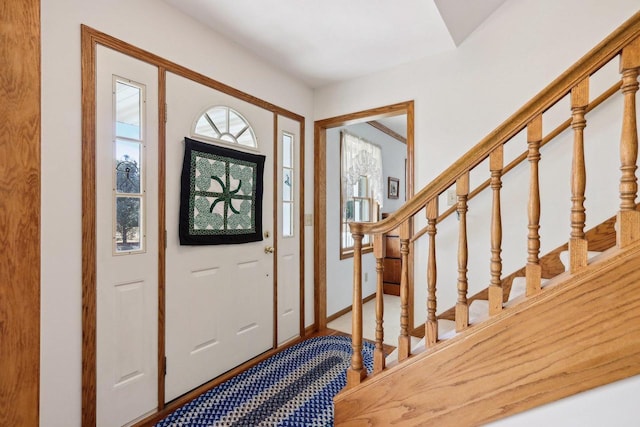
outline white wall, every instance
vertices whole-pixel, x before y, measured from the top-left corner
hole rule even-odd
[[[632,427],[638,425],[637,407],[640,390],[640,376],[635,376],[541,406],[529,411],[500,420],[486,425],[493,427],[528,427],[551,426],[576,427],[599,427],[603,426]]]
[[[404,161],[406,157],[406,145],[365,123],[328,129],[326,134],[327,174],[327,180],[326,184],[327,196],[326,222],[327,226],[326,246],[327,284],[327,315],[330,316],[352,304],[353,258],[340,259],[340,237],[339,232],[341,219],[339,206],[340,188],[340,131],[344,130],[380,146],[382,150],[383,162],[383,177],[384,183],[382,212],[392,212],[402,205],[404,190]],[[363,255],[362,271],[367,274],[363,282],[363,298],[375,293],[376,280],[375,261],[373,253]],[[399,178],[401,182],[399,199],[387,199],[387,179],[388,175]]]
[[[49,0],[42,2],[42,231],[41,374],[40,420],[42,426],[80,426],[81,417],[81,134],[80,24],[85,24],[204,74],[236,88],[307,117],[307,159],[313,159],[312,137],[312,93],[310,89],[251,56],[236,45],[226,41],[200,24],[178,13],[162,1],[144,0]],[[307,265],[307,324],[313,321],[313,262]],[[312,260],[313,253],[312,234],[307,227],[307,256]],[[313,191],[307,191],[307,212],[312,212]],[[307,182],[312,183],[313,172],[311,166],[307,170]]]
[[[321,119],[411,99],[415,100],[415,127],[416,191],[424,186],[637,11],[637,0],[615,0],[610,2],[573,0],[511,0],[506,2],[456,50],[379,73],[322,88],[315,92],[315,118]],[[614,214],[612,207],[617,189],[620,96],[602,112],[588,115],[587,140],[587,228]],[[543,149],[542,172],[543,209],[541,221],[542,255],[568,239],[571,135],[565,132],[560,142]],[[503,189],[504,273],[508,274],[526,263],[528,165],[523,165],[510,173]],[[469,214],[469,271],[470,295],[487,286],[489,274],[489,200],[486,196],[471,200]],[[454,215],[438,226],[438,312],[455,304],[457,269],[457,222]],[[426,282],[424,265],[416,263],[416,322],[425,318],[426,286],[417,285]],[[507,161],[526,150],[526,140],[520,138],[507,147]],[[489,177],[487,164],[482,164],[472,175],[472,186]],[[416,259],[426,259],[425,238],[417,244]],[[615,76],[616,63],[601,73]],[[591,173],[596,170],[605,171],[605,175],[595,179]],[[564,119],[569,117],[568,103],[564,102]],[[551,130],[550,119],[545,118],[544,129]],[[595,168],[595,163],[606,167]]]

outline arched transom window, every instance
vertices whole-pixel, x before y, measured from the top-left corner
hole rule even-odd
[[[202,137],[219,141],[223,141],[232,144],[238,144],[246,147],[257,148],[257,143],[255,135],[251,127],[245,118],[233,109],[225,106],[215,106],[208,109],[197,119],[193,132],[194,136]]]

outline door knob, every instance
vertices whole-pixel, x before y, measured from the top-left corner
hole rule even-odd
[[[264,249],[265,254],[269,254],[274,253],[274,247],[270,246],[266,246]]]

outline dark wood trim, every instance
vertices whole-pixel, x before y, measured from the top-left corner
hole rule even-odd
[[[39,425],[40,337],[40,286],[41,264],[40,260],[41,204],[41,47],[40,1],[36,0],[3,2],[0,18],[0,98],[0,221],[2,231],[0,235],[0,363],[0,387],[2,424],[9,426],[35,426]]]
[[[95,196],[96,182],[95,147],[96,117],[95,113],[96,95],[96,42],[90,33],[83,26],[81,35],[82,91],[82,231],[82,426],[96,426],[96,377],[97,373],[96,362],[96,201]]]
[[[414,100],[382,107],[375,108],[316,121],[314,125],[314,136],[315,140],[314,151],[315,182],[314,201],[314,270],[315,322],[320,330],[326,328],[327,321],[326,284],[326,209],[327,205],[326,192],[326,129],[371,121],[381,118],[407,114],[407,194],[411,196],[414,192]],[[414,323],[413,296],[413,249],[409,257],[409,270],[410,274],[409,283],[409,324],[411,329]]]
[[[315,181],[314,190],[314,305],[314,323],[320,331],[325,329],[327,324],[326,255],[326,136],[326,128],[317,122],[314,124],[314,177]]]
[[[278,219],[279,187],[279,181],[278,177],[279,167],[279,161],[278,153],[279,143],[278,120],[278,113],[273,113],[273,173],[273,204],[272,208],[273,228],[272,233],[275,251],[272,255],[273,267],[273,317],[274,321],[273,328],[273,341],[272,348],[275,349],[278,347],[278,319],[279,315],[278,310],[278,260],[279,256],[278,251],[279,227]]]
[[[406,179],[406,194],[408,201],[415,193],[415,115],[415,105],[411,101],[407,106],[406,118],[407,122],[407,156]],[[415,325],[415,278],[414,274],[415,268],[415,245],[410,241],[408,260],[409,276],[409,296],[408,294],[409,315],[408,322],[410,331]],[[410,228],[410,237],[415,232],[414,225],[414,219],[411,219],[409,224]]]
[[[305,328],[304,336],[307,337],[310,335],[315,333],[318,332],[318,329],[317,329],[315,324],[314,324]]]
[[[299,121],[300,159],[300,182],[299,205],[300,241],[299,272],[300,294],[299,292],[300,308],[300,336],[306,337],[305,322],[305,237],[306,232],[305,217],[305,143],[305,120]]]
[[[407,139],[401,135],[391,129],[380,122],[375,120],[373,121],[368,121],[367,124],[371,125],[371,126],[393,138],[402,143],[407,144]]]
[[[96,425],[96,270],[96,210],[95,189],[96,185],[95,164],[96,120],[94,110],[96,99],[96,48],[98,44],[156,66],[159,70],[159,180],[159,242],[158,271],[159,275],[158,350],[158,406],[161,410],[164,406],[164,374],[163,370],[165,346],[164,336],[165,328],[165,286],[164,279],[166,254],[164,248],[165,242],[166,203],[164,189],[166,146],[166,134],[164,119],[166,111],[166,73],[170,72],[209,87],[300,123],[301,129],[301,161],[304,161],[304,117],[231,87],[118,39],[81,24],[82,102],[82,207],[83,211],[82,226],[82,408],[82,426]],[[304,325],[304,229],[302,225],[301,236],[301,331]],[[304,180],[301,186],[301,219],[304,212]],[[31,268],[36,264],[30,263]],[[38,312],[38,326],[40,321]]]
[[[165,311],[166,291],[166,249],[167,245],[166,224],[166,116],[166,69],[158,66],[158,356],[157,361],[158,365],[158,409],[163,410],[165,403],[165,353],[166,345],[165,341],[166,323]]]
[[[353,307],[351,304],[343,309],[335,313],[327,318],[327,323],[328,323],[352,311]],[[376,294],[374,291],[374,293],[364,298],[363,297],[362,303],[364,304],[376,298]]]

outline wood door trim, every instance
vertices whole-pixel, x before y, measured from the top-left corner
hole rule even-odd
[[[278,158],[279,148],[278,113],[273,113],[273,145],[272,149],[273,157],[273,196],[272,194],[273,202],[272,210],[273,224],[273,238],[275,251],[272,257],[273,298],[273,334],[272,349],[278,348],[278,319],[279,315],[278,310],[278,247],[279,234],[278,211],[277,206],[279,201]]]
[[[165,378],[166,370],[165,355],[166,348],[165,335],[166,331],[165,322],[166,282],[166,248],[167,244],[166,225],[166,121],[167,114],[166,95],[166,69],[159,65],[158,70],[158,191],[158,304],[158,355],[157,362],[158,388],[157,392],[158,400],[158,410],[162,410],[165,405]]]
[[[0,236],[0,300],[3,307],[0,311],[2,370],[0,385],[3,424],[37,426],[39,422],[40,343],[41,213],[41,25],[39,0],[3,2],[0,18],[0,67],[3,77],[0,82],[0,168],[3,174],[0,183],[0,222],[2,229]]]
[[[327,320],[326,255],[326,208],[327,204],[326,193],[326,129],[342,126],[378,120],[378,119],[403,114],[407,114],[407,196],[414,195],[414,100],[404,102],[334,117],[316,121],[314,125],[314,163],[316,184],[314,191],[314,310],[315,320],[318,330],[326,329]],[[413,307],[413,249],[409,255],[409,269],[410,273],[409,288],[409,325],[412,326],[414,322]]]
[[[82,412],[82,426],[96,426],[97,395],[96,386],[96,314],[96,268],[96,199],[95,195],[96,183],[96,167],[95,163],[96,153],[96,118],[94,113],[96,104],[96,42],[90,33],[83,28],[81,35],[81,49],[82,77],[81,81],[82,107]]]
[[[165,285],[164,280],[166,253],[165,244],[166,201],[164,192],[160,192],[164,188],[166,145],[165,115],[166,111],[166,73],[170,72],[267,110],[298,122],[301,130],[300,140],[301,160],[304,161],[304,117],[227,85],[85,25],[81,25],[82,107],[82,257],[82,426],[96,426],[96,385],[97,379],[96,354],[96,272],[97,266],[96,243],[96,202],[95,198],[96,178],[95,158],[96,128],[95,106],[96,102],[96,48],[100,45],[158,67],[158,81],[159,101],[158,110],[159,132],[158,138],[159,162],[158,180],[163,179],[159,184],[159,228],[158,283],[159,289],[158,298],[158,409],[164,408],[164,397],[165,307]],[[301,225],[300,241],[301,251],[300,265],[301,291],[301,334],[304,334],[304,230]],[[302,181],[300,198],[301,220],[304,213],[304,181]],[[38,262],[30,262],[30,266],[39,265],[39,255]]]

